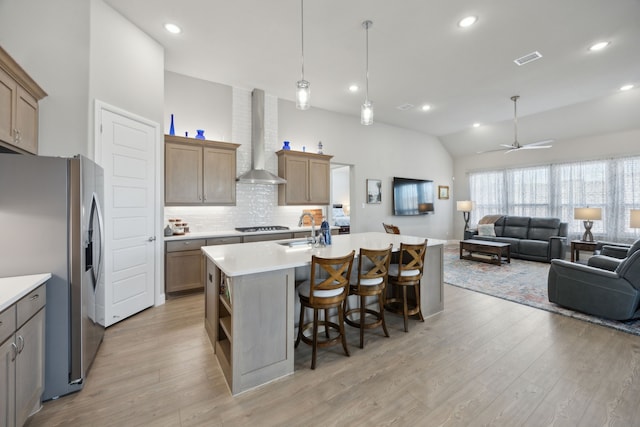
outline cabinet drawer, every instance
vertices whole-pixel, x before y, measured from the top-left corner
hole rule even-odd
[[[17,328],[19,328],[45,305],[46,299],[46,289],[45,284],[35,289],[17,302]]]
[[[206,241],[207,246],[216,245],[233,244],[238,243],[242,243],[242,237],[238,236],[229,236],[227,237],[223,237],[211,238]]]
[[[13,305],[7,309],[0,314],[0,344],[13,334],[16,329],[16,307],[17,306]]]
[[[244,236],[243,241],[244,243],[264,241],[279,240],[289,239],[292,238],[292,233],[277,233],[275,234],[270,234],[254,235]]]
[[[194,239],[192,240],[186,240],[174,241],[166,242],[166,251],[169,252],[183,251],[190,250],[194,250],[206,245],[206,239]]]

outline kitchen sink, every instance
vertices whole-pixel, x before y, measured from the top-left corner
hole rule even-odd
[[[302,247],[306,246],[310,247],[312,246],[311,242],[305,238],[303,239],[292,240],[279,242],[277,243],[281,245],[288,247]]]

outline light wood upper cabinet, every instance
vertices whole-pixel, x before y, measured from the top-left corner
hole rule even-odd
[[[0,146],[19,152],[37,154],[38,148],[38,101],[47,95],[8,54],[0,46]]]
[[[333,156],[285,150],[281,150],[276,153],[278,157],[278,175],[286,179],[288,183],[279,185],[279,205],[325,205],[330,203],[330,160]]]
[[[165,135],[165,205],[236,205],[236,152],[239,144],[186,138],[182,137]]]

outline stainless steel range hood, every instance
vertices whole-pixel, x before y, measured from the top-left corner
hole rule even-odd
[[[263,90],[258,89],[254,89],[252,93],[252,137],[251,141],[252,159],[251,169],[237,178],[237,181],[241,183],[262,184],[285,184],[286,180],[265,170],[265,128],[264,124],[265,102],[265,95]]]

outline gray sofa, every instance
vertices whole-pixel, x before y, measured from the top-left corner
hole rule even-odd
[[[546,218],[511,216],[503,216],[494,223],[495,236],[486,236],[475,234],[472,238],[476,240],[485,240],[498,242],[511,243],[511,257],[537,261],[549,262],[556,258],[564,259],[566,255],[566,244],[568,229],[568,224],[561,221],[557,218]]]
[[[616,320],[626,320],[640,317],[640,251],[636,251],[620,262],[615,271],[611,271],[590,266],[557,259],[551,261],[548,277],[548,293],[549,301],[565,307],[601,317]]]

